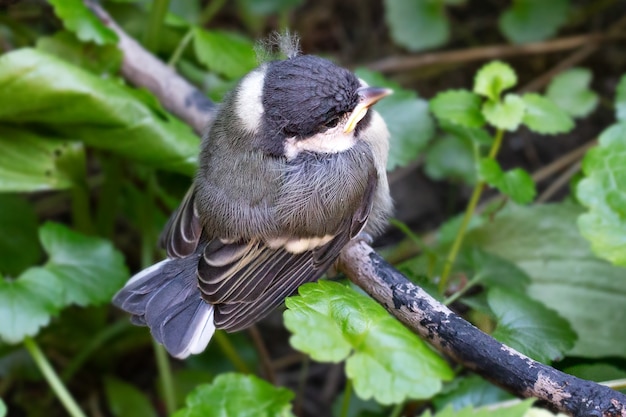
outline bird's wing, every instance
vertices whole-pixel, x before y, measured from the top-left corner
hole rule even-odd
[[[299,286],[307,282],[314,281],[321,277],[337,258],[343,247],[363,229],[370,212],[377,183],[377,173],[373,172],[368,182],[367,190],[359,207],[350,218],[345,218],[331,240],[312,249],[299,253],[292,253],[284,247],[272,248],[259,241],[236,243],[225,243],[216,239],[207,245],[199,261],[198,271],[199,287],[204,299],[215,305],[215,314],[214,318],[216,327],[232,331],[243,329],[262,318],[280,304],[288,296],[294,293]]]
[[[229,242],[216,238],[207,242],[202,236],[202,227],[195,206],[193,188],[189,191],[179,209],[171,217],[161,237],[161,244],[167,251],[169,257],[174,258],[186,257],[194,253],[200,253],[197,272],[199,289],[204,299],[215,307],[214,321],[217,328],[233,331],[245,328],[262,318],[280,304],[302,284],[316,280],[321,277],[337,258],[342,248],[363,229],[370,212],[378,180],[376,172],[372,170],[361,204],[351,217],[344,219],[330,240],[312,249],[295,254],[284,247],[270,247],[260,240],[244,242]]]
[[[202,226],[195,203],[194,187],[191,186],[177,210],[170,217],[159,239],[159,245],[165,249],[169,258],[184,258],[196,252],[202,233]]]

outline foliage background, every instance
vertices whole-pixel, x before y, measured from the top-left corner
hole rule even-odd
[[[625,285],[626,187],[626,97],[624,37],[626,6],[618,0],[464,0],[308,1],[298,0],[116,1],[102,3],[123,28],[216,101],[257,63],[253,44],[275,30],[291,29],[301,36],[303,52],[326,56],[354,70],[371,84],[393,87],[396,93],[376,106],[391,128],[390,180],[396,205],[395,222],[376,244],[405,274],[496,338],[537,359],[584,378],[603,381],[626,377]],[[181,362],[166,359],[144,329],[131,326],[124,315],[109,306],[111,296],[131,274],[163,256],[155,247],[158,233],[190,183],[199,141],[190,128],[163,109],[149,92],[129,86],[120,76],[121,56],[115,46],[117,39],[77,0],[0,2],[0,416],[62,415],[127,416],[184,415],[321,415],[354,416],[418,415],[428,408],[444,415],[446,407],[479,406],[509,399],[507,394],[461,369],[452,370],[435,354],[367,298],[341,284],[308,285],[282,309],[250,331],[232,335],[218,333],[206,353]],[[49,362],[60,375],[53,394],[41,372]],[[461,236],[456,262],[446,264]],[[510,415],[523,415],[530,404],[523,403]],[[483,67],[494,58],[509,64]],[[79,405],[74,410],[64,384]],[[472,220],[462,227],[464,210]]]

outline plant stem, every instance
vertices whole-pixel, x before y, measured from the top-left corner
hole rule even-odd
[[[222,8],[225,4],[227,0],[211,0],[204,9],[201,13],[199,20],[201,26],[206,26],[213,18]]]
[[[144,45],[149,51],[154,52],[158,50],[162,25],[169,7],[169,0],[154,0],[148,19],[148,26],[144,34]]]
[[[352,391],[352,383],[350,379],[349,378],[346,380],[346,384],[344,390],[344,394],[341,407],[340,416],[341,417],[347,417],[349,413],[350,404]]]
[[[240,356],[228,338],[223,331],[217,330],[213,337],[216,341],[220,347],[222,351],[235,367],[237,371],[242,373],[249,374],[253,373],[248,367],[245,362]]]
[[[389,417],[399,417],[400,415],[400,414],[404,408],[404,403],[399,403],[395,405],[390,414]]]
[[[166,409],[168,415],[172,415],[177,410],[175,389],[168,355],[164,347],[160,344],[153,340],[153,344],[159,376],[163,392]]]
[[[155,204],[155,191],[157,187],[157,180],[154,172],[149,172],[147,176],[146,191],[140,218],[141,220],[142,238],[141,245],[141,260],[143,269],[149,266],[154,262],[154,243],[153,230],[154,224],[153,220]],[[169,416],[177,410],[175,391],[172,373],[168,355],[164,347],[153,340],[153,345],[158,372],[167,412]]]
[[[60,379],[35,341],[31,337],[26,337],[23,342],[36,364],[55,393],[58,398],[62,403],[70,416],[75,417],[87,417],[85,415]]]
[[[177,46],[175,50],[169,60],[167,66],[174,67],[179,60],[188,45],[193,38],[194,33],[194,29],[192,26],[187,32]]]
[[[448,254],[438,287],[440,293],[444,293],[452,267],[455,261],[464,239],[467,227],[476,209],[478,202],[480,199],[485,183],[484,181],[479,181],[474,188],[464,215],[461,225],[451,248]],[[502,129],[497,129],[493,143],[487,158],[494,159],[498,152],[501,146],[504,132]]]

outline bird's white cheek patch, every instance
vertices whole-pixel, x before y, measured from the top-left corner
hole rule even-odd
[[[262,99],[264,80],[265,69],[261,68],[247,75],[238,90],[236,101],[236,109],[237,115],[241,121],[243,126],[252,133],[256,133],[261,125],[261,120],[263,113],[263,108]]]
[[[295,138],[287,138],[284,145],[285,155],[290,160],[296,157],[301,151],[309,151],[319,153],[326,153],[330,154],[342,152],[351,148],[355,143],[353,132],[346,134],[339,129],[333,129],[326,132],[319,133],[309,138],[298,140]]]

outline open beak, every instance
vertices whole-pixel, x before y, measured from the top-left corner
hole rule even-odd
[[[344,128],[344,133],[348,133],[352,132],[367,113],[368,109],[377,102],[383,98],[393,93],[393,90],[385,88],[373,87],[366,86],[368,87],[362,87],[357,90],[357,94],[359,95],[360,99],[359,103],[352,112]]]

